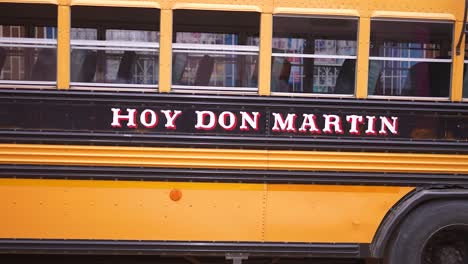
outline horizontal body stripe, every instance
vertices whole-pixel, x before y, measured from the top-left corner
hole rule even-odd
[[[67,180],[23,179],[0,179],[0,210],[8,213],[8,217],[0,217],[0,239],[7,239],[143,240],[194,241],[288,242],[297,243],[370,243],[382,220],[386,214],[397,202],[414,189],[409,187],[346,186],[328,185],[270,184],[173,182]],[[171,194],[175,189],[180,192],[179,200],[174,200]]]
[[[384,141],[363,139],[340,139],[308,138],[295,138],[292,140],[289,138],[272,138],[252,137],[246,136],[242,137],[222,136],[190,136],[168,135],[143,135],[135,134],[130,137],[125,134],[93,133],[87,133],[44,131],[39,132],[27,131],[4,131],[0,130],[0,143],[31,144],[86,145],[131,146],[162,147],[218,148],[231,149],[240,149],[244,148],[257,149],[286,150],[297,150],[301,151],[316,150],[328,151],[332,150],[368,152],[390,152],[429,153],[452,154],[468,154],[468,142],[447,142],[425,141],[409,141],[393,140],[389,139]]]
[[[392,186],[411,186],[418,187],[441,186],[468,186],[468,174],[462,174],[403,173],[356,172],[316,171],[301,171],[253,170],[199,169],[167,168],[114,167],[78,166],[23,165],[14,165],[2,164],[0,168],[0,178],[37,179],[58,179],[81,180],[123,180],[140,181],[217,182],[269,183],[276,184],[280,183],[301,184],[330,184],[353,185],[364,185],[375,186],[379,185]]]
[[[330,244],[320,243],[258,243],[252,242],[248,243],[236,242],[174,241],[117,241],[95,240],[50,240],[18,239],[13,240],[5,239],[0,239],[0,253],[15,253],[32,254],[36,253],[69,254],[103,254],[136,255],[155,255],[159,254],[170,255],[214,256],[226,257],[226,254],[245,254],[251,257],[358,257],[360,258],[369,256],[369,244],[334,243]]]
[[[274,170],[310,171],[339,171],[372,172],[423,173],[444,174],[468,174],[468,155],[389,153],[350,152],[301,151],[214,149],[126,147],[104,146],[75,146],[20,144],[0,144],[0,164],[73,165],[101,166],[144,167],[189,168],[235,169]]]

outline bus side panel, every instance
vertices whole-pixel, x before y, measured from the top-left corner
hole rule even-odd
[[[143,240],[214,241],[301,242],[350,242],[369,243],[377,229],[380,222],[389,209],[412,189],[400,187],[289,185],[210,183],[137,182],[125,181],[48,180],[0,179],[0,210],[5,213],[5,217],[0,218],[0,238],[51,239]],[[172,190],[179,190],[181,194],[180,200],[170,198]]]
[[[266,212],[265,239],[269,241],[290,241],[331,242],[370,243],[380,224],[386,214],[400,199],[413,190],[413,188],[405,187],[344,186],[307,185],[268,185],[268,206]]]
[[[163,240],[248,240],[257,241],[261,240],[262,203],[264,191],[263,185],[243,184],[168,183],[152,182],[69,180],[0,180],[0,212],[6,212],[5,217],[0,217],[0,238],[68,239]],[[171,191],[175,189],[181,192],[180,200],[174,202],[171,198]]]

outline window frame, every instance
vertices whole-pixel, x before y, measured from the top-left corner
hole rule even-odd
[[[462,84],[461,99],[462,102],[468,102],[468,87],[466,88],[466,92],[464,88],[465,76],[465,71],[468,71],[468,57],[467,59],[468,52],[467,47],[468,49],[468,23],[463,26],[464,34],[463,36],[464,40],[464,45],[465,45],[464,49],[463,68]],[[465,77],[468,78],[468,76]]]
[[[51,49],[55,51],[55,68],[49,70],[54,72],[55,80],[51,81],[31,80],[14,80],[0,79],[0,89],[6,88],[7,89],[13,88],[24,89],[56,89],[58,81],[58,23],[57,25],[58,14],[57,5],[50,3],[11,3],[0,3],[0,7],[6,6],[7,10],[11,8],[10,13],[2,19],[0,26],[5,27],[23,27],[26,33],[24,37],[4,37],[0,36],[0,48],[11,49],[26,49],[38,49],[37,54],[38,57],[41,50],[47,49]],[[53,28],[53,38],[48,38],[45,36],[41,38],[33,36],[32,32],[38,33],[37,29]],[[40,11],[40,15],[36,14],[35,11],[25,16],[22,10],[32,10],[33,7]],[[25,69],[31,67],[35,68],[38,58],[28,66],[23,65],[22,68]],[[0,75],[5,68],[4,64],[2,69],[0,69]],[[5,64],[8,57],[7,55],[5,58]],[[23,15],[17,15],[21,13]]]
[[[260,60],[260,42],[258,46],[250,45],[211,44],[189,43],[178,43],[176,39],[177,32],[191,33],[187,31],[176,31],[175,20],[176,14],[173,14],[172,24],[174,37],[171,46],[172,55],[177,54],[204,54],[227,55],[254,56],[257,58],[256,63],[259,64]],[[257,87],[241,86],[208,86],[186,85],[182,85],[174,84],[171,78],[171,93],[199,93],[201,94],[206,93],[213,94],[213,93],[222,94],[257,95],[259,92],[258,81],[258,73],[257,75]],[[246,13],[258,13],[258,29],[260,33],[261,12],[250,10],[246,11],[242,10],[221,10],[191,9],[175,9],[172,11],[191,11],[214,12]],[[194,33],[223,33],[221,32],[191,32]],[[227,34],[235,34],[242,31],[237,31],[235,32],[230,32]],[[171,65],[174,67],[174,60]]]
[[[109,51],[121,51],[150,52],[158,54],[154,58],[158,58],[156,65],[159,69],[160,45],[160,40],[157,42],[133,41],[109,40],[100,40],[74,39],[70,38],[70,56],[71,56],[73,50]],[[112,91],[117,92],[121,91],[136,92],[158,92],[159,88],[159,71],[158,69],[156,73],[158,77],[156,84],[121,83],[107,82],[78,82],[70,80],[70,90],[92,90]],[[132,29],[127,27],[132,24],[128,22],[124,23],[125,27],[121,29],[117,28],[113,28],[109,22],[103,22],[94,27],[89,27],[88,22],[85,22],[86,27],[82,27],[83,22],[79,21],[77,27],[73,27],[73,22],[71,22],[70,31],[71,33],[72,28],[84,28],[96,29],[98,37],[101,32],[105,35],[107,30],[143,31],[153,31],[147,29],[141,30]],[[116,6],[79,6],[77,7],[98,8],[114,8],[118,9],[122,8],[129,9],[138,10],[138,7]],[[159,20],[155,20],[153,25],[159,29],[153,32],[160,32],[160,25],[161,23],[159,14]],[[145,7],[149,10],[161,12],[161,8]],[[73,21],[73,5],[71,8],[71,21]],[[70,70],[73,70],[71,68],[72,62],[70,57]]]
[[[446,63],[450,63],[450,81],[448,85],[449,92],[447,97],[435,97],[413,96],[384,95],[367,95],[367,99],[392,100],[417,101],[450,101],[451,99],[453,76],[454,61],[453,50],[453,46],[455,34],[455,21],[434,19],[434,20],[425,19],[407,18],[397,18],[399,17],[391,18],[371,17],[370,21],[369,34],[370,38],[372,34],[372,22],[376,21],[391,22],[425,23],[432,24],[448,24],[452,25],[451,40],[452,55],[450,59],[442,59],[420,58],[391,57],[373,56],[368,57],[369,66],[371,61],[395,61],[418,62],[427,62]],[[369,92],[369,87],[367,87],[367,92]]]
[[[30,48],[51,49],[55,49],[57,52],[57,39],[50,39],[30,38],[0,37],[0,47],[13,48]],[[41,88],[55,88],[57,84],[57,75],[55,81],[46,81],[24,80],[0,80],[0,86],[17,85],[24,86],[28,86],[25,88],[29,88],[33,86],[38,86]],[[56,58],[57,61],[57,55]]]
[[[360,16],[338,15],[325,15],[303,14],[273,14],[273,21],[275,17],[307,18],[318,19],[348,20],[356,21],[356,55],[336,55],[314,54],[283,53],[277,53],[273,52],[273,46],[272,49],[271,58],[301,58],[324,59],[351,59],[355,60],[357,67],[359,38],[360,22]],[[272,91],[270,85],[270,94],[273,96],[282,96],[305,97],[312,97],[335,98],[356,98],[357,78],[358,72],[356,67],[355,73],[354,90],[352,94],[343,94],[321,93],[309,93],[287,92],[278,92]],[[272,28],[272,37],[271,42],[273,43],[274,28]],[[274,23],[272,23],[272,27],[274,27]]]

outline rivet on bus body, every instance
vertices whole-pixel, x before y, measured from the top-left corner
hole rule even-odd
[[[182,197],[182,192],[178,189],[173,189],[170,191],[170,195],[169,195],[171,200],[174,201],[179,201]]]

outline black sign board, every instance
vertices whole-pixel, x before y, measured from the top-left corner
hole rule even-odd
[[[301,148],[316,147],[324,140],[335,145],[345,142],[359,146],[365,140],[370,140],[374,143],[385,142],[386,146],[393,144],[413,144],[419,141],[427,142],[426,146],[435,141],[450,144],[465,144],[468,140],[468,108],[462,105],[462,109],[444,109],[416,108],[407,103],[408,107],[386,107],[385,102],[367,105],[351,100],[345,102],[328,100],[325,104],[321,101],[289,99],[279,103],[274,100],[256,97],[248,98],[239,98],[234,101],[218,96],[213,96],[202,99],[169,95],[164,95],[163,100],[156,96],[140,100],[137,98],[130,100],[122,95],[111,98],[88,96],[65,96],[57,92],[52,95],[39,98],[14,96],[0,98],[0,130],[3,142],[19,139],[22,134],[45,142],[51,138],[60,135],[62,140],[74,139],[84,144],[90,137],[96,142],[107,137],[107,144],[111,144],[113,139],[118,145],[133,144],[137,138],[146,138],[139,143],[155,145],[164,144],[164,138],[174,137],[192,142],[199,144],[211,140],[213,146],[226,144],[235,141],[238,146],[244,147],[244,143],[257,142],[256,146],[269,148],[273,142],[281,142],[282,146],[289,144],[301,144]]]

